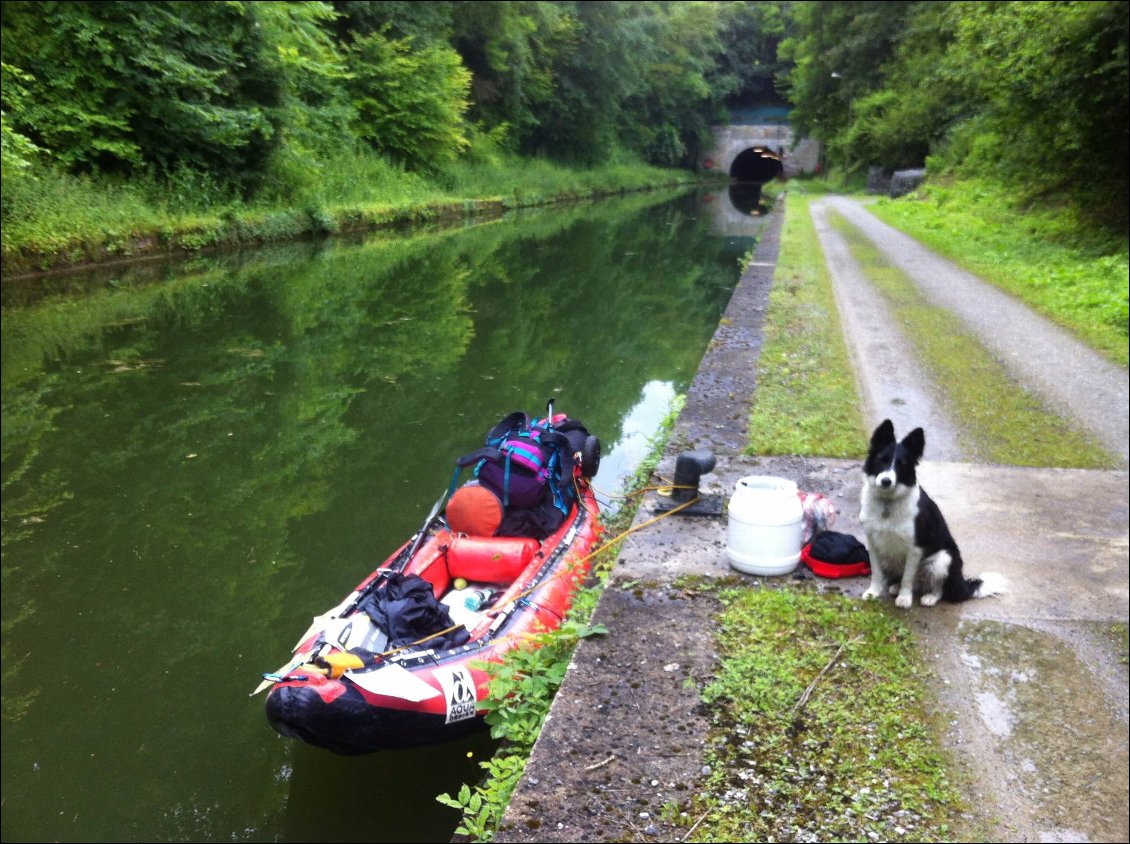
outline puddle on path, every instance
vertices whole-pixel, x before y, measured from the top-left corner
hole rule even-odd
[[[969,689],[977,711],[1010,781],[1001,785],[1032,809],[1030,820],[1041,841],[1129,841],[1127,812],[1128,766],[1126,727],[1093,675],[1064,641],[1050,634],[1017,625],[991,621],[962,622],[959,627],[960,656],[971,681]]]

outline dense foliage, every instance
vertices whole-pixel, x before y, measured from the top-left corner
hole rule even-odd
[[[152,196],[188,196],[194,209],[212,211],[234,201],[305,207],[348,167],[367,157],[442,182],[454,163],[489,163],[516,156],[583,166],[608,163],[625,154],[662,167],[693,167],[728,108],[791,104],[793,129],[824,142],[830,163],[849,172],[925,165],[1007,182],[1028,194],[1061,196],[1119,231],[1125,227],[1128,189],[1128,0],[1029,2],[928,2],[920,0],[662,2],[553,0],[399,2],[233,1],[139,3],[120,0],[4,2],[2,27],[4,223],[31,207],[19,187],[41,175],[93,176],[104,189],[114,180],[145,186]]]
[[[771,63],[777,41],[763,34],[753,66],[723,65],[730,30],[749,31],[767,13],[749,3],[401,2],[143,2],[5,2],[3,24],[5,173],[31,159],[37,147],[43,161],[74,171],[166,175],[185,168],[251,196],[266,180],[283,178],[294,159],[313,166],[329,148],[361,142],[406,165],[429,170],[462,154],[474,130],[487,133],[513,151],[591,163],[606,161],[616,148],[633,148],[658,163],[686,166],[728,97],[738,94]]]
[[[781,45],[781,56],[793,64],[786,82],[794,127],[825,140],[831,160],[851,171],[881,164],[893,168],[929,165],[935,172],[949,169],[1009,183],[1032,195],[1061,196],[1091,210],[1094,218],[1125,232],[1128,194],[1128,41],[1130,3],[1120,0],[1055,2],[814,2],[793,4],[789,36]]]

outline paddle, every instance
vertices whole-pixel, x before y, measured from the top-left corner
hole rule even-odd
[[[403,559],[404,561],[399,567],[401,570],[409,562],[419,548],[434,520],[440,511],[450,491],[446,489],[437,500],[422,526],[418,532],[408,553]]]
[[[365,595],[382,579],[376,576],[365,589],[353,591],[338,605],[314,618],[311,624],[298,640],[292,651],[292,654],[314,634],[323,630],[330,621],[347,614],[355,608]],[[420,529],[415,536],[407,553],[402,555],[395,571],[402,571],[418,550],[444,503],[450,490],[445,490],[433,506]],[[273,674],[264,675],[264,679],[250,695],[253,696],[284,677],[292,670],[308,660],[310,653],[304,653],[297,662],[291,660]]]

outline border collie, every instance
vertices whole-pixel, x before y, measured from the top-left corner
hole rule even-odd
[[[1004,592],[1005,582],[999,574],[987,573],[976,579],[964,578],[960,552],[937,505],[917,483],[916,469],[925,449],[925,436],[921,427],[911,431],[901,442],[897,442],[892,421],[883,421],[872,434],[869,452],[863,467],[863,482],[860,517],[871,562],[871,584],[862,597],[866,600],[878,598],[888,589],[898,607],[910,608],[917,588],[922,606],[934,606],[941,598],[954,603]]]

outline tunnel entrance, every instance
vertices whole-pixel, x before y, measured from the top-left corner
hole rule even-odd
[[[742,152],[735,158],[731,166],[729,175],[733,179],[740,182],[749,182],[763,184],[781,176],[783,172],[782,162],[779,154],[765,147],[753,147]]]

